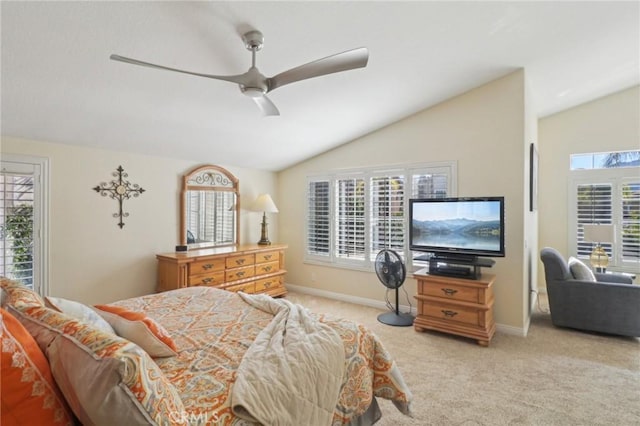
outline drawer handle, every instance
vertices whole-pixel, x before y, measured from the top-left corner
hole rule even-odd
[[[458,291],[458,290],[447,288],[442,288],[441,290],[443,291],[446,296],[451,296],[455,295]]]
[[[457,312],[449,310],[441,310],[445,317],[449,318],[453,318],[454,316],[458,314]]]
[[[264,259],[266,260],[270,260],[272,256],[271,254],[267,255],[264,255]]]
[[[244,264],[245,260],[243,257],[242,259],[238,259],[234,262],[238,265],[240,265]]]
[[[212,268],[213,268],[214,265],[212,264],[205,264],[204,266],[203,264],[203,268],[204,270],[208,270]]]
[[[212,282],[213,280],[213,278],[209,278],[211,277],[202,279],[202,283],[204,284],[208,284]]]
[[[236,274],[236,276],[241,277],[245,275],[245,271],[238,271]]]
[[[269,281],[264,283],[264,288],[269,288],[271,286],[272,282]]]
[[[267,272],[271,271],[272,267],[273,266],[267,266],[262,269]]]

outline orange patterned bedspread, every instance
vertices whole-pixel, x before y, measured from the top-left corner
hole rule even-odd
[[[235,378],[237,369],[245,353],[261,330],[271,322],[273,316],[250,306],[234,293],[207,287],[192,287],[120,301],[112,304],[148,314],[167,329],[178,347],[178,355],[174,357],[156,358],[156,362],[182,398],[186,413],[175,413],[172,423],[212,425],[242,425],[248,423],[235,417],[230,406],[230,390]],[[408,415],[411,396],[397,367],[376,336],[364,327],[355,323],[322,315],[315,315],[318,319],[331,327],[341,336],[344,343],[346,372],[333,420],[333,425],[347,424],[365,412],[375,397],[382,397],[393,401],[400,411]]]

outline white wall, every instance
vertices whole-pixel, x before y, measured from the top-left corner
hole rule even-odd
[[[528,309],[524,301],[528,288],[523,259],[525,204],[527,197],[525,176],[528,140],[525,136],[525,94],[524,71],[520,70],[340,147],[278,173],[280,240],[290,245],[287,254],[287,283],[367,299],[384,300],[385,289],[378,281],[374,273],[305,264],[303,260],[305,231],[304,227],[306,178],[311,173],[344,168],[405,163],[458,160],[458,196],[481,196],[502,195],[506,196],[506,258],[497,259],[496,266],[487,272],[496,273],[494,314],[497,322],[505,326],[524,330]],[[409,277],[405,285],[410,296],[416,294],[415,280]]]
[[[93,304],[102,303],[152,293],[156,283],[156,253],[172,252],[179,239],[179,199],[182,174],[202,163],[73,146],[69,145],[2,137],[2,153],[32,155],[50,158],[50,273],[49,294]],[[131,183],[136,183],[146,190],[140,197],[124,201],[124,210],[130,214],[124,221],[125,227],[121,230],[112,214],[118,211],[117,201],[101,196],[92,188],[103,182],[110,182],[113,178],[111,174],[119,165],[123,167]],[[240,179],[241,206],[247,209],[260,192],[268,192],[273,196],[275,203],[279,206],[276,190],[276,177],[274,173],[251,170],[220,164]],[[261,214],[242,209],[240,221],[241,243],[256,243],[260,238]],[[271,240],[278,241],[278,228],[275,220],[271,220],[269,235]],[[215,154],[211,155],[211,163],[215,164]]]
[[[580,153],[605,152],[640,149],[640,85],[630,88],[562,112],[544,118],[539,121],[540,163],[539,199],[541,207],[539,213],[539,243],[541,247],[552,246],[568,257],[568,194],[570,155]],[[540,287],[545,287],[543,267],[538,259],[538,283]]]

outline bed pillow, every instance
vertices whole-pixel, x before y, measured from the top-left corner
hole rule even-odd
[[[0,424],[25,424],[25,419],[29,419],[29,423],[41,425],[72,425],[74,421],[72,413],[54,381],[49,365],[45,356],[34,339],[20,322],[4,309],[0,308],[1,319],[0,324],[2,335],[2,346],[0,362],[1,370],[0,396],[1,406]]]
[[[596,278],[594,274],[589,267],[580,260],[574,257],[570,257],[568,262],[569,268],[573,277],[578,280],[595,282]]]
[[[45,304],[47,307],[66,314],[82,321],[88,323],[101,330],[108,333],[115,333],[114,329],[110,325],[110,324],[91,308],[81,303],[61,298],[51,297],[45,297]]]
[[[17,307],[40,306],[44,306],[44,302],[41,296],[33,290],[27,287],[24,284],[2,277],[0,279],[0,287],[6,293],[5,298],[5,305],[12,305]]]
[[[83,425],[112,424],[141,424],[164,425],[186,410],[176,390],[149,355],[137,345],[114,334],[103,332],[86,323],[46,307],[32,307],[21,311],[9,309],[36,338],[41,348],[46,341],[51,341],[45,351],[54,378],[74,413]]]
[[[154,320],[139,312],[134,312],[118,306],[108,305],[95,305],[94,307],[99,314],[110,324],[118,335],[137,344],[145,350],[151,357],[162,357],[175,356],[177,349],[173,340],[165,328]]]

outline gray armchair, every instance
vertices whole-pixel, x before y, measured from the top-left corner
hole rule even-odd
[[[552,323],[556,326],[627,336],[640,337],[640,286],[632,284],[631,278],[621,275],[595,273],[597,282],[578,280],[574,279],[567,262],[557,250],[548,247],[541,250],[541,259],[544,265],[546,283]]]

